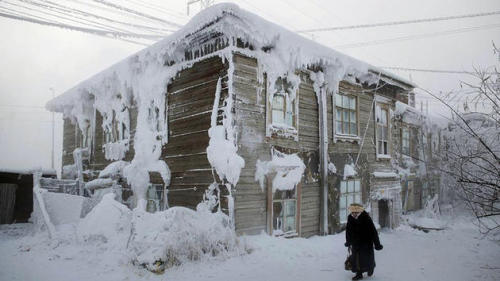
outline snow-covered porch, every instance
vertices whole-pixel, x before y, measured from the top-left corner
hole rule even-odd
[[[402,211],[401,190],[402,190],[399,176],[393,173],[378,173],[376,171],[370,185],[370,201],[371,215],[374,222],[379,224],[382,227],[395,228],[400,225]]]

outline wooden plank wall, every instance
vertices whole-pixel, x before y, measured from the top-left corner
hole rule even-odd
[[[207,188],[214,180],[211,167],[208,161],[206,151],[209,142],[208,129],[210,128],[211,116],[218,78],[223,76],[221,96],[218,107],[222,107],[228,92],[227,81],[227,64],[223,63],[220,57],[213,57],[194,64],[191,68],[181,71],[177,76],[168,86],[168,115],[169,141],[163,148],[162,157],[168,165],[172,173],[172,177],[168,195],[170,206],[180,206],[195,208],[197,204],[201,202],[204,193]],[[222,110],[219,109],[219,124],[222,119]],[[196,187],[196,191],[192,190],[179,191],[181,189],[191,189]]]
[[[63,118],[63,145],[62,166],[74,164],[73,155],[72,153],[77,146],[76,133],[77,127],[76,123],[72,123],[69,118]]]
[[[235,54],[234,58],[235,68],[233,79],[233,84],[236,97],[235,105],[239,147],[238,154],[245,158],[245,166],[242,170],[235,194],[235,205],[236,229],[239,234],[244,233],[248,234],[259,233],[266,230],[266,193],[254,179],[257,159],[268,162],[271,158],[271,148],[275,147],[281,151],[298,152],[303,159],[305,164],[313,163],[317,166],[319,159],[308,161],[307,156],[318,158],[319,139],[318,130],[318,116],[316,96],[313,89],[312,82],[305,73],[301,74],[302,82],[299,87],[298,93],[299,99],[299,141],[280,138],[266,138],[266,124],[265,119],[266,113],[266,88],[257,80],[258,67],[256,59],[246,57],[242,55]],[[319,181],[317,177],[317,167],[307,168],[315,172],[305,171],[310,177],[304,177],[302,181],[301,222],[300,235],[306,237],[319,233],[319,216],[320,194]]]

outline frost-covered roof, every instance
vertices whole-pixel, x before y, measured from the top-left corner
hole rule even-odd
[[[153,45],[144,49],[120,62],[84,81],[47,103],[47,109],[51,111],[70,113],[69,110],[89,98],[89,93],[95,96],[101,94],[111,94],[131,92],[135,96],[142,95],[165,86],[169,79],[175,73],[190,65],[185,59],[185,49],[193,47],[192,36],[201,30],[224,34],[228,38],[239,38],[249,43],[253,47],[245,53],[268,61],[259,63],[267,64],[278,72],[286,73],[286,69],[298,69],[309,66],[319,65],[323,68],[331,67],[335,70],[325,74],[325,81],[337,82],[343,79],[347,74],[352,75],[364,82],[372,82],[376,79],[380,79],[389,83],[393,82],[411,88],[416,87],[413,83],[308,39],[244,10],[233,4],[218,4],[206,9],[195,16],[192,20],[179,30]]]

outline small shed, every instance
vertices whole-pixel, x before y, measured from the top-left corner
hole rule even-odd
[[[33,210],[33,174],[38,170],[32,169],[0,169],[0,224],[5,224],[27,222]],[[42,176],[50,178],[56,178],[56,171],[52,169],[42,170]]]

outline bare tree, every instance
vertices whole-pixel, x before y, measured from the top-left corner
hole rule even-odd
[[[467,88],[469,94],[463,103],[463,111],[460,112],[447,104],[444,99],[439,99],[452,110],[454,117],[445,134],[446,144],[445,154],[446,164],[443,168],[446,173],[454,179],[453,186],[458,194],[472,211],[478,220],[481,230],[485,233],[498,233],[500,229],[500,108],[500,74],[496,65],[485,69],[475,69],[474,77],[476,82],[470,83],[462,82],[462,87]],[[493,44],[494,54],[499,55],[500,50]]]

